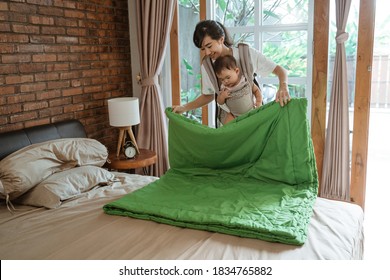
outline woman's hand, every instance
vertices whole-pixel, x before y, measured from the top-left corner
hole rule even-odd
[[[182,114],[182,113],[193,110],[197,108],[199,108],[209,103],[214,100],[214,94],[207,95],[203,94],[202,94],[193,101],[183,105],[173,105],[172,108],[174,113]]]
[[[287,77],[288,77],[287,72],[288,71],[281,66],[277,65],[274,70],[273,72],[277,77],[278,75],[279,83],[279,88],[276,94],[275,101],[279,103],[282,107],[287,104],[290,100],[290,96],[288,88]]]
[[[278,92],[277,90],[275,101],[279,103],[282,107],[288,103],[291,99],[288,88],[287,83],[282,83],[279,87]]]
[[[173,108],[172,112],[175,113],[181,114],[185,112],[186,112],[185,107],[182,105],[178,106],[180,105],[174,105],[173,107],[172,105],[172,110]]]

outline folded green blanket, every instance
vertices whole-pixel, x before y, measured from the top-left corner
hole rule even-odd
[[[289,244],[300,245],[305,242],[313,205],[317,195],[318,182],[314,154],[306,116],[307,99],[292,99],[287,106],[282,107],[274,102],[261,107],[237,118],[232,122],[218,129],[213,129],[190,120],[167,109],[166,113],[169,119],[169,158],[171,168],[158,180],[103,207],[105,213],[133,217],[177,226],[210,231]]]

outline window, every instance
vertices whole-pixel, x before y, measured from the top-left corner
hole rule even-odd
[[[307,97],[310,103],[311,91],[312,39],[312,30],[313,0],[281,0],[277,1],[261,0],[250,0],[246,1],[236,0],[217,0],[213,1],[206,1],[207,17],[220,21],[228,28],[234,43],[244,42],[261,51],[265,55],[289,71],[289,89],[292,97]],[[200,8],[199,0],[179,0],[179,29],[181,93],[181,100],[182,104],[192,101],[200,95],[201,91],[200,62],[199,51],[192,42],[193,30],[199,20]],[[271,75],[267,77],[260,77],[259,81],[263,86],[264,101],[269,101],[274,98],[278,84],[277,76]],[[188,112],[187,116],[201,122],[201,109]],[[209,124],[213,126],[214,104],[209,107]],[[308,108],[310,117],[310,104]]]
[[[199,14],[200,10],[199,0],[179,0],[179,42],[180,60],[181,100],[181,104],[185,104],[194,100],[201,94],[201,85],[200,62],[200,53],[198,48],[194,44],[192,39],[195,26],[200,20]],[[184,114],[189,118],[202,123],[202,112],[201,107],[197,109]]]
[[[215,19],[221,22],[228,28],[234,43],[244,42],[259,50],[266,56],[285,68],[289,71],[289,89],[291,97],[307,97],[310,102],[311,94],[312,36],[312,30],[313,0],[287,0],[271,1],[267,0],[251,1],[236,1],[215,0]],[[269,101],[273,99],[279,83],[276,76],[272,75],[268,77],[262,77],[259,79],[263,87],[263,93],[265,101]]]

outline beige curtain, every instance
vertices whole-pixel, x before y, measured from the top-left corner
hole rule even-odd
[[[345,46],[344,42],[348,39],[348,34],[345,30],[347,20],[351,3],[351,0],[335,0],[336,8],[336,22],[337,28],[336,43],[336,52],[332,87],[325,145],[323,169],[321,185],[321,191],[320,196],[330,198],[342,200],[349,200],[350,195],[349,150],[349,127],[348,104],[348,95],[347,72]]]
[[[149,168],[149,174],[155,176],[160,176],[164,174],[169,167],[168,161],[167,144],[167,130],[161,96],[161,89],[158,82],[158,75],[160,74],[171,27],[176,0],[136,0],[137,28],[137,35],[142,81],[142,86],[140,102],[140,112],[141,122],[138,128],[137,142],[140,147],[152,150],[156,152],[158,158],[157,163]]]

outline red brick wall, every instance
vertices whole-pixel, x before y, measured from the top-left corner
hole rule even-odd
[[[131,68],[127,0],[87,0],[79,1],[65,0],[14,0],[16,1],[0,1],[0,132],[8,131],[43,124],[51,123],[69,119],[78,119],[84,124],[89,137],[100,141],[110,148],[115,147],[116,137],[116,130],[108,126],[107,99],[120,96],[131,96]]]

